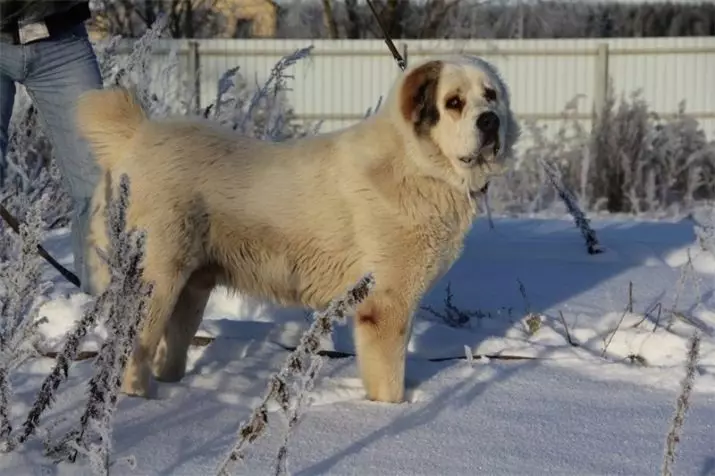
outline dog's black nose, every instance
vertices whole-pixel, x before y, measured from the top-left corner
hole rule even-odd
[[[476,124],[478,129],[487,136],[491,136],[496,134],[499,128],[500,122],[499,118],[496,113],[490,111],[481,114],[478,116]]]

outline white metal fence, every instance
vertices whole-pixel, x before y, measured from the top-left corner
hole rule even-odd
[[[579,95],[578,118],[588,125],[593,105],[603,100],[610,75],[616,95],[628,95],[639,89],[652,110],[664,117],[677,113],[679,102],[685,100],[687,111],[699,120],[710,137],[715,137],[715,37],[687,37],[680,38],[501,40],[413,40],[396,43],[411,62],[435,54],[462,52],[481,56],[495,64],[510,86],[515,111],[522,120],[532,120],[549,126],[558,124],[566,104]],[[263,81],[279,58],[313,44],[312,55],[290,68],[291,79],[289,100],[299,118],[324,121],[321,131],[334,130],[359,120],[386,93],[399,70],[384,43],[378,40],[211,40],[163,40],[155,54],[166,54],[173,45],[181,56],[179,77],[190,80],[200,93],[200,105],[204,107],[214,101],[219,77],[227,69],[237,66],[249,80]],[[153,67],[161,69],[162,59],[158,56]]]

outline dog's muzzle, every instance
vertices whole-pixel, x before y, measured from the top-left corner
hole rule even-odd
[[[488,111],[479,115],[476,122],[477,128],[480,132],[484,145],[493,142],[498,138],[498,133],[500,124],[500,120],[497,114],[492,111]]]
[[[477,128],[480,133],[480,142],[482,145],[481,150],[487,150],[492,147],[493,156],[497,157],[500,147],[499,134],[500,124],[500,120],[497,114],[491,111],[489,111],[479,115],[477,119]]]
[[[482,144],[479,150],[475,153],[465,157],[461,157],[460,161],[469,166],[487,166],[490,160],[496,158],[500,150],[499,130],[500,124],[500,120],[497,114],[491,111],[489,111],[479,115],[476,122],[476,125],[480,135],[480,144]]]

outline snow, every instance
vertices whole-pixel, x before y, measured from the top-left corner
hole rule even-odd
[[[436,474],[655,474],[660,468],[664,444],[684,368],[687,340],[696,329],[702,333],[701,354],[692,402],[677,451],[675,471],[679,474],[711,474],[715,469],[712,445],[715,416],[715,259],[699,247],[691,220],[652,221],[607,217],[591,220],[605,253],[588,255],[581,236],[570,218],[495,218],[493,231],[485,219],[476,222],[462,257],[425,298],[423,305],[444,313],[445,287],[450,283],[453,304],[462,310],[481,311],[463,327],[451,327],[427,310],[420,310],[414,324],[407,367],[408,404],[390,405],[365,401],[356,371],[350,326],[338,327],[323,348],[340,354],[326,361],[313,392],[314,400],[289,442],[289,470],[296,475],[331,474],[431,475]],[[186,378],[177,384],[159,383],[158,399],[120,398],[114,430],[114,457],[136,456],[136,469],[118,464],[111,474],[172,475],[213,474],[233,443],[236,429],[263,396],[268,377],[278,369],[311,321],[304,309],[282,309],[218,290],[212,296],[199,335],[213,340],[191,348]],[[56,297],[42,308],[49,321],[42,326],[44,351],[58,350],[64,335],[89,301],[57,277]],[[92,361],[76,362],[42,425],[64,418],[52,432],[59,435],[81,414]],[[35,439],[19,452],[1,456],[0,474],[90,474],[84,463],[54,465],[41,454],[41,442]],[[251,446],[240,474],[271,474],[285,424],[275,412],[269,416],[269,432]],[[24,415],[53,359],[41,358],[30,362],[12,377],[17,401],[13,411],[17,419]],[[66,230],[48,235],[45,247],[66,266],[71,264]],[[101,327],[86,337],[81,350],[96,351],[107,333]],[[532,335],[524,318],[531,312],[543,321]],[[570,336],[577,346],[568,345],[561,312]],[[632,312],[627,312],[630,282],[632,286]],[[682,318],[671,319],[673,307]],[[465,359],[467,348],[475,358]]]

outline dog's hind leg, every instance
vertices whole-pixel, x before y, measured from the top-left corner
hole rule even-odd
[[[151,382],[152,378],[151,365],[158,345],[162,337],[167,323],[173,311],[179,296],[188,278],[187,272],[168,265],[159,266],[154,258],[145,268],[144,279],[153,283],[153,293],[149,303],[142,330],[138,337],[124,373],[121,391],[126,394],[144,397],[151,397]],[[151,258],[152,254],[147,254],[147,258]]]
[[[153,365],[153,373],[157,380],[167,382],[176,382],[182,379],[186,370],[187,353],[192,340],[201,323],[208,300],[216,282],[210,271],[200,270],[193,273],[181,292],[172,315],[166,325],[155,355]]]
[[[367,399],[376,401],[398,403],[404,401],[404,384],[406,349],[409,337],[411,310],[409,305],[390,293],[376,292],[358,308],[355,319],[355,341],[358,363]]]

